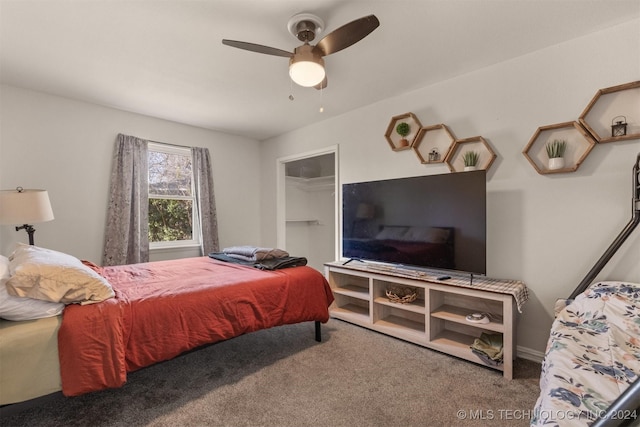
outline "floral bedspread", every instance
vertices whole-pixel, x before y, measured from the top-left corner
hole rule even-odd
[[[613,282],[602,282],[593,285],[558,312],[552,327],[543,363],[540,383],[541,393],[536,405],[531,424],[537,426],[587,426],[594,422],[624,390],[640,376],[640,284]],[[640,419],[640,413],[619,414],[624,418]]]

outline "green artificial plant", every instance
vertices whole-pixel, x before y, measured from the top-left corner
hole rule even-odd
[[[463,159],[465,167],[476,166],[478,162],[479,158],[479,153],[478,153],[474,151],[468,151],[463,154]]]
[[[552,141],[547,143],[546,147],[546,151],[549,158],[560,158],[564,157],[564,155],[566,148],[566,141],[562,140],[555,139]]]
[[[410,126],[409,124],[405,122],[400,122],[396,127],[396,131],[401,137],[405,138],[410,132]]]

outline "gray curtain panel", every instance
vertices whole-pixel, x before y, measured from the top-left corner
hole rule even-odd
[[[195,185],[197,209],[200,222],[200,229],[201,253],[206,256],[211,252],[218,252],[219,248],[218,229],[215,202],[211,162],[208,148],[192,147],[191,150],[193,158],[193,166]]]
[[[119,134],[116,141],[113,159],[103,258],[103,266],[148,262],[149,258],[148,223],[148,141],[131,136]]]

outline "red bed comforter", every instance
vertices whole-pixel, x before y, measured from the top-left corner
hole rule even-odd
[[[328,307],[334,299],[329,286],[320,272],[308,267],[298,267],[272,271],[264,271],[249,267],[217,261],[207,257],[145,263],[141,264],[96,268],[111,284],[115,292],[115,298],[91,305],[70,305],[66,307],[58,337],[60,365],[63,394],[72,396],[107,388],[121,387],[125,382],[127,373],[158,362],[170,359],[193,348],[238,336],[245,333],[280,325],[311,321],[326,322],[329,318]]]

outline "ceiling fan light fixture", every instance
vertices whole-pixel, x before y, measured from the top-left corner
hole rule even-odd
[[[321,56],[314,52],[312,46],[306,44],[295,49],[295,54],[290,58],[289,72],[290,78],[297,84],[304,87],[312,87],[321,83],[324,79],[326,75],[324,65],[324,61]]]
[[[310,61],[301,61],[290,64],[289,73],[292,80],[297,84],[304,87],[312,87],[317,85],[322,82],[325,76],[325,71],[323,65]]]
[[[375,15],[369,15],[350,22],[340,27],[323,37],[317,44],[312,46],[308,43],[314,40],[324,28],[324,22],[315,15],[307,13],[294,15],[288,22],[288,31],[304,44],[296,48],[293,53],[283,50],[259,44],[226,39],[221,40],[223,44],[233,47],[258,53],[289,58],[289,75],[293,82],[304,87],[313,87],[319,90],[326,88],[327,80],[323,57],[340,51],[358,42],[367,36],[381,24]]]

